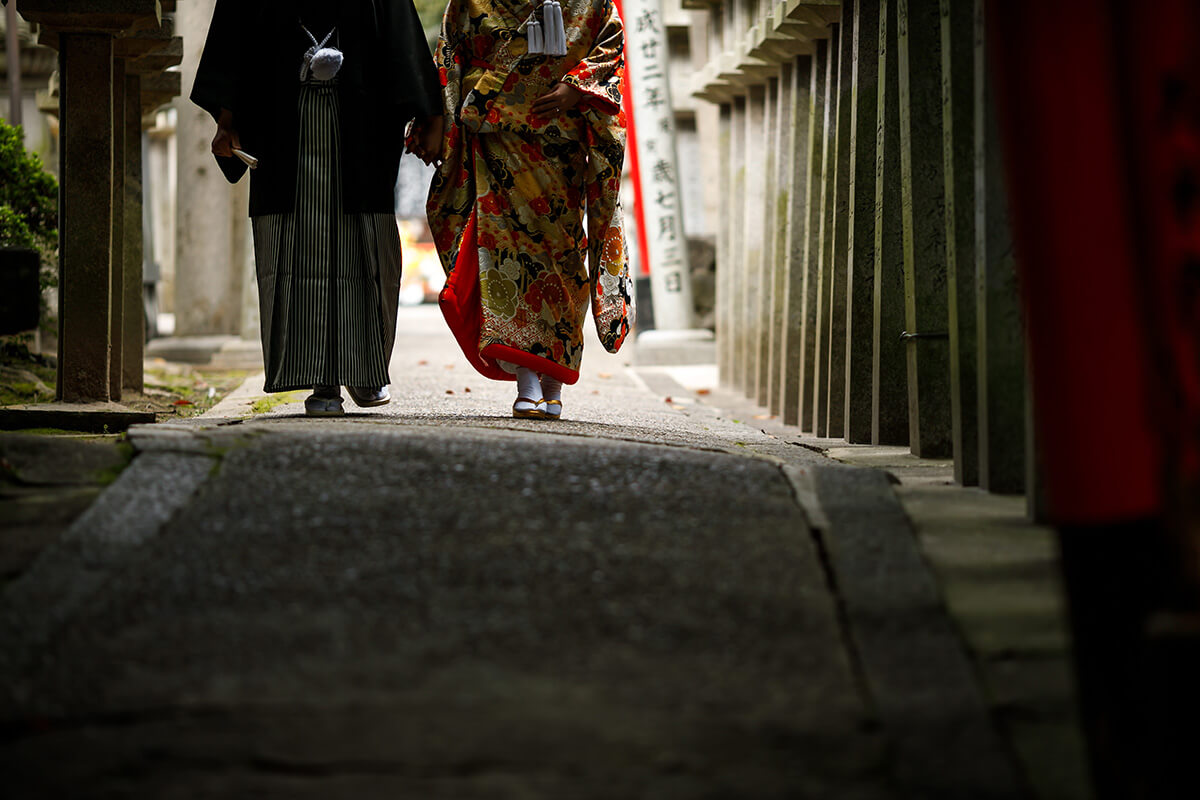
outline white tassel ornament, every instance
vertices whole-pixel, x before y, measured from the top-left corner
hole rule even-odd
[[[538,55],[544,53],[544,39],[542,25],[535,18],[528,23],[526,31],[528,44],[527,53],[533,55]]]
[[[548,55],[556,57],[566,56],[567,51],[565,29],[561,5],[557,0],[547,0],[543,4],[543,12],[545,28],[545,39],[544,52]]]

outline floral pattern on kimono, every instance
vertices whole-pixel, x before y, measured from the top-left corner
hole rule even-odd
[[[577,380],[583,345],[583,326],[589,303],[600,340],[611,353],[619,350],[633,322],[633,291],[618,199],[625,142],[620,86],[624,67],[622,24],[612,0],[562,0],[568,51],[564,58],[527,54],[526,28],[539,6],[522,0],[450,0],[435,57],[443,86],[446,128],[442,162],[431,185],[427,210],[436,245],[449,279],[440,304],[467,358],[482,374],[499,379],[514,379],[496,363],[504,360],[573,383]],[[548,119],[532,114],[529,106],[559,81],[575,86],[584,96],[576,107]]]

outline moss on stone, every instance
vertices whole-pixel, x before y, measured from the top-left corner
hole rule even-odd
[[[251,406],[251,413],[256,415],[267,413],[279,406],[291,403],[298,402],[304,394],[304,391],[294,391],[275,394],[262,397]]]

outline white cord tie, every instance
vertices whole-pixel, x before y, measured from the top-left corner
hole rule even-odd
[[[310,71],[316,80],[327,81],[333,79],[340,70],[344,59],[343,53],[335,47],[325,47],[336,31],[336,27],[327,34],[324,39],[318,42],[315,36],[301,23],[302,28],[309,37],[313,44],[305,53],[300,75],[300,81],[305,81]]]

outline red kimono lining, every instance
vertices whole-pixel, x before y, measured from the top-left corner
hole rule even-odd
[[[439,295],[439,307],[466,358],[479,373],[493,380],[516,380],[516,376],[500,367],[498,361],[509,362],[549,376],[569,385],[577,382],[579,373],[553,361],[506,345],[495,343],[488,345],[481,350],[479,346],[483,317],[479,278],[476,212],[472,211],[462,234],[455,265]]]

